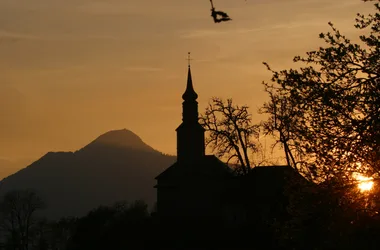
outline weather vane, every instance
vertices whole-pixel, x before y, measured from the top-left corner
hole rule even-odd
[[[188,67],[190,67],[191,60],[193,60],[191,57],[191,52],[188,52],[188,56],[186,60],[188,61]]]
[[[213,0],[210,0],[211,6],[211,16],[212,16],[215,23],[219,23],[224,21],[228,21],[232,20],[228,15],[228,14],[222,11],[216,11],[213,4]]]

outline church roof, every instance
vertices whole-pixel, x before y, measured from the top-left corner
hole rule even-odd
[[[276,204],[284,197],[288,188],[304,191],[308,189],[305,188],[313,185],[294,169],[287,165],[275,165],[271,166],[257,166],[252,169],[249,174],[241,176],[237,176],[231,184],[226,194],[226,203],[249,204],[249,203],[256,204],[267,204],[271,203]]]
[[[187,84],[186,89],[183,95],[182,96],[183,100],[188,101],[195,101],[198,97],[198,96],[193,87],[191,72],[190,65],[188,68],[188,73]]]
[[[268,191],[269,193],[274,190],[279,190],[290,184],[293,185],[308,185],[311,183],[301,175],[298,171],[291,167],[287,165],[283,165],[277,166],[273,166],[260,166],[253,168],[251,172],[248,175],[240,177],[243,185],[246,185],[257,190],[258,193],[265,196]]]
[[[226,164],[219,160],[216,156],[212,155],[205,155],[201,160],[194,164],[186,162],[178,162],[178,161],[164,171],[155,178],[156,179],[164,178],[172,175],[182,171],[186,171],[197,172],[203,175],[206,175],[212,177],[229,176],[233,177],[233,170]],[[196,165],[194,166],[186,167],[188,165]]]
[[[282,181],[286,178],[290,177],[291,178],[298,178],[306,180],[303,176],[299,174],[297,170],[294,169],[288,165],[274,165],[270,166],[257,166],[252,169],[248,175],[242,177],[251,181],[255,179],[262,181],[269,179],[273,181],[281,182]]]

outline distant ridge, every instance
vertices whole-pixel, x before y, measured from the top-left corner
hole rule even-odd
[[[63,216],[82,216],[90,210],[100,205],[107,205],[119,200],[133,201],[139,199],[145,200],[151,207],[154,203],[156,198],[154,187],[155,183],[154,177],[176,161],[176,156],[167,156],[144,143],[142,139],[134,133],[126,129],[108,131],[101,135],[84,147],[74,152],[49,152],[32,164],[3,180],[0,195],[10,190],[19,189],[32,189],[39,193],[46,202],[48,207],[44,213],[49,218],[57,219]]]
[[[143,141],[141,138],[131,131],[126,129],[119,130],[113,130],[105,133],[101,135],[94,140],[89,144],[80,150],[90,150],[94,148],[101,147],[117,147],[127,149],[135,149],[133,150],[151,151],[149,152],[157,151],[145,143]]]

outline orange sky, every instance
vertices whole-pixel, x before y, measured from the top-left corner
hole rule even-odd
[[[315,48],[321,44],[317,34],[328,29],[327,22],[332,21],[344,34],[356,38],[353,22],[357,11],[367,13],[372,11],[372,5],[356,0],[214,0],[215,7],[228,13],[234,20],[228,23],[214,24],[210,16],[208,0],[4,0],[0,0],[0,161],[24,162],[11,168],[17,168],[29,161],[37,159],[48,151],[69,151],[79,149],[104,132],[115,129],[127,128],[139,135],[148,144],[165,153],[174,154],[176,150],[175,129],[181,122],[181,96],[185,88],[187,67],[185,59],[188,51],[192,51],[192,71],[195,88],[199,95],[199,107],[202,112],[211,96],[232,97],[236,103],[249,105],[254,113],[266,99],[261,82],[271,77],[261,63],[266,60],[276,69],[290,68],[293,56]],[[262,118],[256,115],[257,122]]]

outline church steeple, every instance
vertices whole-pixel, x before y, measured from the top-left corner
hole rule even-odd
[[[182,96],[183,102],[182,124],[177,128],[177,155],[178,161],[182,161],[191,162],[200,158],[205,155],[204,132],[203,127],[199,124],[198,119],[198,104],[197,100],[198,96],[194,89],[192,81],[191,69],[189,63],[188,68],[188,72],[186,90]],[[190,56],[188,59],[190,63]]]
[[[198,104],[197,100],[198,96],[193,87],[190,64],[188,68],[187,84],[186,89],[183,95],[182,96],[183,101],[184,99],[183,106],[183,115],[182,120],[185,122],[198,122]]]
[[[193,86],[191,72],[191,68],[189,64],[188,69],[187,83],[186,90],[182,96],[182,99],[185,101],[195,101],[198,97],[197,93],[194,90]]]

